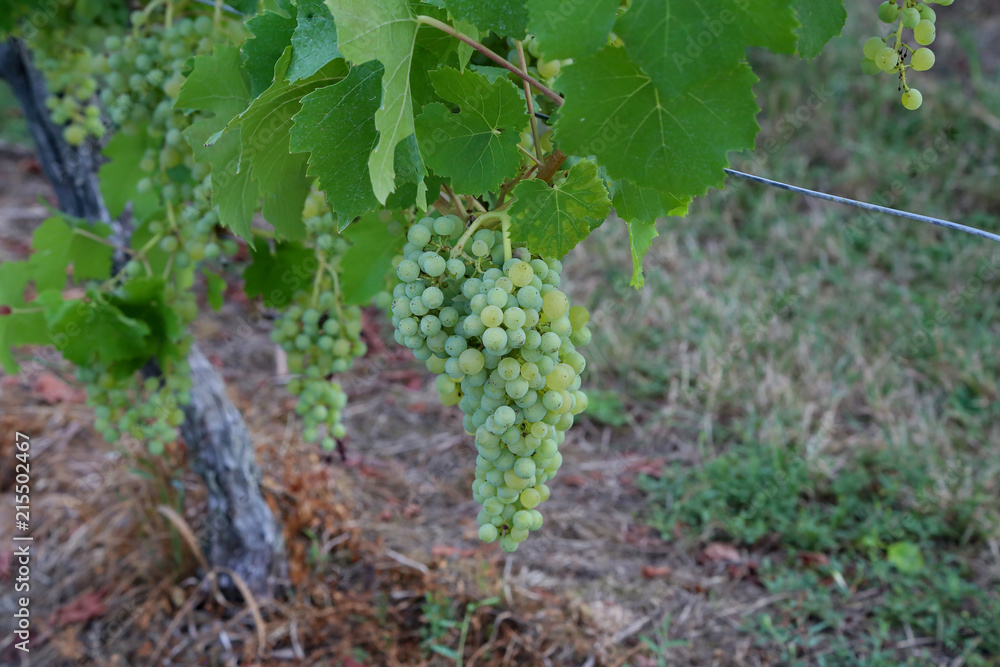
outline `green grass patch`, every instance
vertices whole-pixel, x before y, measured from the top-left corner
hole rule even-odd
[[[828,665],[871,664],[880,650],[891,662],[899,657],[891,647],[905,638],[906,627],[917,637],[934,639],[937,653],[957,655],[965,651],[968,664],[988,664],[1000,654],[1000,596],[979,581],[966,560],[996,530],[997,504],[971,466],[957,461],[934,467],[914,452],[895,450],[861,453],[853,466],[831,473],[824,470],[823,460],[810,460],[787,448],[744,443],[696,468],[669,468],[662,478],[643,477],[639,484],[650,500],[646,520],[670,540],[678,528],[692,540],[722,540],[750,546],[763,545],[759,577],[769,594],[789,594],[770,612],[755,616],[746,629],[767,645],[779,646],[783,661],[821,654]],[[807,568],[805,553],[822,553],[830,562]],[[870,593],[863,605],[854,603],[862,592]]]

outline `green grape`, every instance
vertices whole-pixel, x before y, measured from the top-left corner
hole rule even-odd
[[[178,247],[179,243],[177,237],[173,236],[167,236],[160,240],[160,249],[167,253],[172,253],[176,251]]]
[[[928,48],[919,48],[913,54],[911,60],[912,67],[917,71],[925,71],[931,69],[935,63],[936,58],[934,52]]]
[[[917,110],[922,104],[922,94],[917,89],[911,88],[903,93],[902,98],[902,103],[905,108],[909,110]]]
[[[898,54],[892,47],[884,47],[879,52],[875,60],[878,67],[885,72],[889,72],[895,69],[898,64]]]
[[[884,40],[878,37],[872,37],[865,42],[863,49],[864,55],[866,59],[874,60],[879,53],[885,46]]]
[[[933,43],[936,37],[936,28],[934,23],[928,20],[921,20],[914,28],[914,38],[917,43],[923,46],[929,45]]]
[[[894,23],[899,16],[900,11],[898,6],[895,3],[886,1],[881,4],[878,9],[878,16],[881,21],[885,23]]]
[[[922,3],[917,6],[917,8],[922,20],[927,20],[933,23],[936,22],[936,12],[932,8],[925,4]]]
[[[63,134],[65,141],[72,146],[79,146],[85,141],[88,134],[86,130],[82,125],[70,125],[64,129]]]
[[[559,75],[561,71],[561,62],[557,60],[548,61],[540,59],[537,62],[537,70],[539,75],[544,79],[552,79]]]
[[[910,7],[900,11],[900,18],[902,26],[909,29],[913,29],[917,26],[921,19],[919,11],[915,8]]]

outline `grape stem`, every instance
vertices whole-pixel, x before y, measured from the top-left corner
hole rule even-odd
[[[551,99],[558,106],[562,106],[564,99],[559,95],[532,77],[527,72],[520,69],[481,43],[470,37],[457,31],[446,23],[425,15],[420,15],[416,17],[418,23],[434,27],[454,37],[467,44],[501,66],[513,73]]]
[[[537,165],[540,166],[544,164],[541,159],[540,159],[533,154],[522,146],[521,144],[517,144],[517,148]]]
[[[504,212],[501,219],[502,236],[504,247],[504,254],[505,262],[511,260],[513,256],[510,235],[510,216]]]
[[[543,155],[539,140],[539,136],[536,118],[534,112],[534,105],[528,81],[522,80],[527,108],[529,116],[534,145],[538,163],[541,164]],[[522,71],[527,71],[527,64],[522,41],[517,39],[515,43],[519,58],[519,63]]]
[[[141,17],[141,21],[137,22],[135,26],[133,26],[133,37],[138,37],[140,27],[145,24],[146,21],[155,9],[162,4],[163,4],[164,0],[153,0],[143,11]]]
[[[84,237],[130,255],[135,253],[135,251],[129,248],[122,246],[83,229],[78,228],[74,228],[73,233]]]
[[[316,255],[319,263],[316,272],[310,301],[311,307],[316,307],[318,302],[318,295],[322,277],[327,267],[326,258],[317,248]]]
[[[326,267],[332,279],[334,292],[336,297],[334,304],[334,307],[338,317],[338,322],[343,329],[345,320],[341,306],[341,295],[338,276],[334,266],[327,264]]]
[[[460,198],[456,195],[453,189],[446,183],[442,185],[453,206],[460,215],[465,223],[469,218],[469,214],[462,203]]]
[[[463,247],[477,230],[484,226],[485,221],[496,218],[502,220],[506,217],[509,221],[509,217],[505,211],[493,210],[485,213],[474,220],[473,222],[456,243],[452,249],[451,256],[453,259],[459,254],[464,254]]]

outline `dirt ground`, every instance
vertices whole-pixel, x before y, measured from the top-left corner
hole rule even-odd
[[[652,651],[638,640],[669,623],[669,638],[687,643],[658,651],[669,665],[768,665],[767,656],[738,631],[742,616],[770,603],[749,575],[752,565],[707,559],[665,544],[635,519],[644,502],[634,483],[638,473],[658,474],[664,462],[692,457],[663,434],[636,427],[613,429],[583,420],[566,442],[564,467],[545,506],[545,528],[512,557],[478,542],[470,493],[474,451],[456,410],[440,407],[428,374],[391,343],[383,317],[368,312],[369,353],[343,381],[348,394],[346,460],[300,442],[290,397],[283,391],[266,314],[238,299],[195,323],[197,338],[225,378],[254,435],[267,496],[284,524],[292,577],[286,596],[270,602],[234,604],[213,596],[195,550],[205,503],[199,480],[185,469],[183,445],[177,444],[163,458],[116,450],[94,432],[69,368],[46,350],[28,351],[22,375],[0,378],[3,470],[0,488],[0,578],[5,584],[0,609],[12,610],[12,473],[14,431],[32,435],[33,529],[38,538],[32,574],[33,646],[29,664],[196,664],[325,665],[448,664],[452,661],[420,651],[421,629],[429,626],[428,600],[445,600],[440,644],[454,647],[467,603],[498,596],[499,601],[470,615],[466,654],[470,664],[559,665],[653,665]],[[5,146],[0,156],[0,260],[25,258],[32,228],[48,214],[38,198],[53,198],[30,152]],[[23,659],[7,630],[0,631],[0,660],[12,665]],[[172,522],[164,505],[180,512]]]

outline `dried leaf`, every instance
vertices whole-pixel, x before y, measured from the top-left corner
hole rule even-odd
[[[730,544],[718,542],[714,542],[708,544],[705,548],[703,554],[705,560],[712,562],[730,562],[737,563],[742,560],[740,555],[736,547]]]

